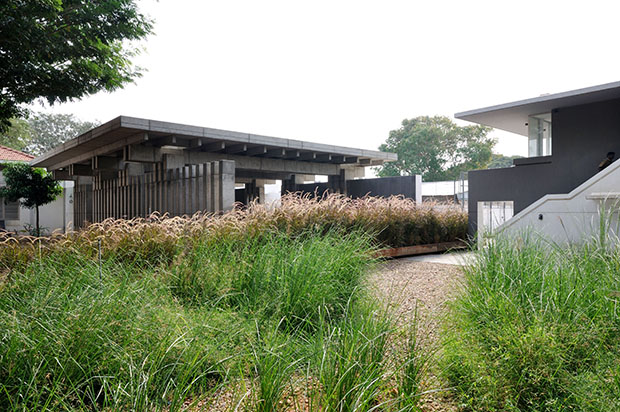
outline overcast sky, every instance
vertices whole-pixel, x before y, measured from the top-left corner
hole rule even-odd
[[[135,62],[148,71],[137,82],[111,94],[102,93],[52,108],[54,112],[72,113],[85,120],[107,121],[121,114],[210,127],[370,149],[376,149],[403,120],[421,115],[444,115],[452,117],[456,112],[620,80],[620,1],[435,1],[338,1],[271,1],[141,0],[141,9],[155,20],[155,34],[143,43],[146,50]],[[495,151],[508,155],[527,155],[526,138],[497,131],[492,134],[500,139]]]

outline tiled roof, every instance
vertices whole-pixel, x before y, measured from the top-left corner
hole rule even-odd
[[[35,157],[26,153],[4,146],[0,145],[0,161],[29,161]]]

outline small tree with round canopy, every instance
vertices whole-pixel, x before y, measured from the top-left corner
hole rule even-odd
[[[36,235],[40,236],[39,207],[55,200],[62,192],[62,188],[58,182],[53,179],[52,175],[43,169],[39,168],[33,168],[25,163],[8,163],[2,170],[6,186],[0,188],[0,197],[10,201],[19,201],[22,206],[31,209],[36,208]]]

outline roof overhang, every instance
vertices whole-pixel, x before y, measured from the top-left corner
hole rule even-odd
[[[233,157],[256,157],[315,163],[327,163],[335,165],[360,166],[380,165],[384,162],[397,160],[397,155],[393,153],[360,149],[266,136],[202,127],[130,117],[121,116],[62,144],[31,161],[31,165],[55,170],[72,164],[87,163],[95,156],[104,156],[122,151],[124,147],[132,145],[154,145],[163,148],[175,147],[180,150],[210,152],[216,152],[221,156],[227,153],[234,153]]]
[[[555,109],[593,103],[620,98],[620,81],[606,84],[559,93],[539,96],[539,97],[462,112],[455,114],[455,118],[480,124],[526,136],[528,135],[527,116],[550,112]]]

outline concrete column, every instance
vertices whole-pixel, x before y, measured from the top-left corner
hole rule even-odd
[[[264,184],[258,187],[258,195],[259,203],[261,204],[265,204],[266,201],[265,190]]]
[[[235,162],[231,160],[221,160],[217,162],[219,171],[218,182],[218,190],[219,194],[218,205],[218,211],[227,211],[232,210],[235,200]]]
[[[421,204],[422,204],[422,176],[420,175],[415,175],[415,194],[414,199],[416,203]]]
[[[210,198],[210,205],[209,212],[217,212],[219,211],[218,207],[220,202],[219,189],[219,182],[220,178],[219,167],[220,167],[219,162],[215,161],[210,163],[210,168],[211,172],[209,177],[210,181],[209,187],[211,195]]]
[[[285,195],[288,192],[295,192],[297,191],[296,184],[296,175],[292,174],[290,179],[283,179],[282,182],[281,191],[281,195]]]
[[[347,193],[346,189],[346,185],[345,170],[341,169],[339,175],[329,175],[328,180],[329,186],[333,193],[337,193],[346,194]]]

